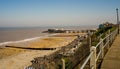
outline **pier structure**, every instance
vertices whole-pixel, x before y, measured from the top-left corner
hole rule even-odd
[[[95,32],[97,31],[97,29],[93,29],[81,30],[71,30],[59,29],[48,29],[47,31],[43,31],[43,33],[88,33],[88,31]]]

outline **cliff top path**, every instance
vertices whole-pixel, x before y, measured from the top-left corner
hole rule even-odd
[[[115,40],[112,45],[110,49],[108,51],[103,60],[101,67],[101,69],[120,69],[120,34],[118,34],[116,38],[115,39]]]

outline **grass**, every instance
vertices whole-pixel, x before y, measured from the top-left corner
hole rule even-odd
[[[93,43],[92,41],[92,46],[96,46],[99,42],[100,41],[94,41]]]
[[[112,32],[117,28],[115,27],[108,27],[110,28],[100,29],[96,32],[95,31],[95,35],[94,33],[91,38],[93,38],[92,43],[92,44],[90,45],[95,46],[99,43],[99,39],[96,38],[99,36],[101,35],[99,34],[103,34],[101,37],[102,39],[106,37],[106,33],[110,30],[110,32]]]

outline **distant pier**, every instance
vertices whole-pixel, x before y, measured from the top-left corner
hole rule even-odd
[[[93,29],[83,30],[71,30],[59,29],[48,29],[47,31],[43,31],[43,33],[87,33],[89,31],[93,32],[97,31],[97,29]]]

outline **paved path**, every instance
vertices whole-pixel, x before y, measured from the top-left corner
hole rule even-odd
[[[116,38],[111,47],[105,56],[103,60],[103,62],[101,68],[102,69],[120,69],[120,33]]]

